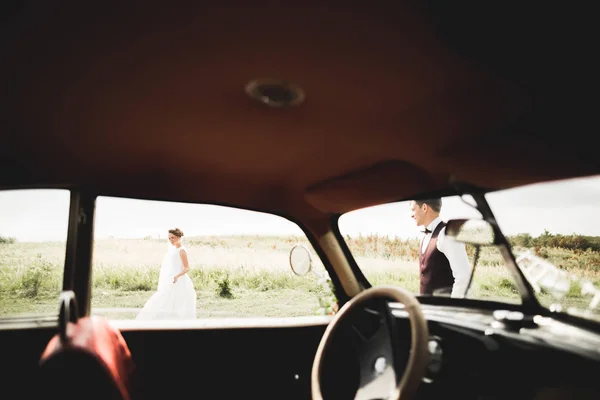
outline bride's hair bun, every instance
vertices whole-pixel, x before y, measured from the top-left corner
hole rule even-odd
[[[168,232],[178,237],[183,237],[184,235],[183,231],[182,230],[178,228],[173,228],[175,229],[170,229]]]

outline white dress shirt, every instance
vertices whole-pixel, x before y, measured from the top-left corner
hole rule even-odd
[[[464,243],[459,242],[445,236],[445,226],[439,233],[437,239],[437,249],[445,255],[449,262],[454,279],[454,284],[452,290],[451,297],[461,297],[466,290],[469,283],[471,268],[466,251]],[[422,242],[421,253],[425,252],[431,238],[431,234],[442,220],[437,216],[426,228],[431,231],[425,235]]]

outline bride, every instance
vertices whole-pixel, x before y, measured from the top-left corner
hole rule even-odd
[[[180,229],[176,228],[168,231],[168,237],[170,244],[161,266],[157,292],[152,295],[138,315],[136,319],[196,319],[196,294],[193,283],[187,273],[189,270],[189,263],[186,249],[182,243],[183,232]]]

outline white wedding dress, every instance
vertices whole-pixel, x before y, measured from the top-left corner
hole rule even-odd
[[[179,277],[176,283],[173,283],[173,277],[181,271],[183,267],[183,263],[179,252],[186,249],[182,244],[178,249],[169,243],[169,248],[164,258],[161,266],[157,292],[152,295],[136,318],[145,320],[152,319],[196,319],[196,294],[193,283],[187,273]]]

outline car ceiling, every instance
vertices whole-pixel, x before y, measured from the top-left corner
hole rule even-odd
[[[222,1],[7,2],[2,4],[1,70],[4,94],[0,154],[0,185],[4,187],[67,185],[88,187],[108,195],[226,204],[309,219],[448,188],[452,179],[492,189],[600,172],[593,148],[581,144],[592,130],[580,92],[589,78],[585,66],[585,36],[565,28],[569,13],[556,9],[562,26],[526,2],[426,1]],[[245,84],[256,78],[282,79],[302,87],[306,99],[299,105],[274,109],[251,98],[244,91]]]

